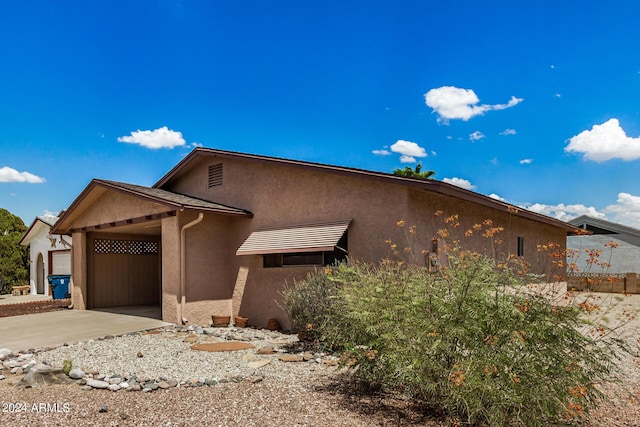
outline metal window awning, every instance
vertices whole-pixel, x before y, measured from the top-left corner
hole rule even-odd
[[[236,255],[252,255],[301,252],[333,251],[346,231],[351,221],[350,219],[325,223],[294,226],[283,228],[262,230],[253,232],[237,250]]]

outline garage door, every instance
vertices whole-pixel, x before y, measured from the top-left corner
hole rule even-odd
[[[92,236],[88,238],[89,248],[87,295],[89,308],[141,305],[160,305],[161,286],[160,243],[159,238],[136,237],[112,237]]]
[[[50,274],[57,275],[71,275],[71,250],[64,250],[62,251],[55,251],[51,252],[51,270]]]

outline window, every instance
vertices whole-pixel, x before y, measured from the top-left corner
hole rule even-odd
[[[323,266],[335,264],[345,260],[347,256],[347,233],[345,233],[338,242],[333,251],[301,252],[288,253],[268,254],[263,254],[263,267],[266,268],[294,266]]]
[[[222,168],[222,163],[214,165],[209,166],[208,171],[208,188],[213,188],[211,187],[222,185],[223,181]]]
[[[524,256],[524,237],[519,236],[517,239],[517,256],[521,257]]]
[[[263,255],[263,267],[266,268],[280,267],[301,266],[316,266],[331,265],[346,259],[346,253],[337,248],[335,251],[327,252],[305,252],[295,253],[273,254],[267,254]]]

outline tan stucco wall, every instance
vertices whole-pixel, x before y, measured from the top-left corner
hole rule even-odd
[[[164,205],[131,196],[122,192],[106,189],[100,189],[101,195],[80,215],[74,221],[73,228],[80,228],[125,220],[165,212],[171,210]]]
[[[203,157],[190,164],[185,174],[174,178],[164,189],[252,211],[253,219],[206,212],[202,221],[185,232],[186,264],[184,282],[184,305],[181,307],[181,228],[198,217],[198,211],[178,211],[176,216],[161,219],[162,304],[163,320],[178,323],[181,316],[191,324],[205,325],[210,323],[212,314],[237,314],[249,318],[249,324],[264,327],[270,318],[277,318],[285,328],[290,324],[277,302],[283,289],[312,271],[314,267],[262,268],[262,256],[235,256],[236,250],[253,231],[268,228],[351,219],[348,235],[348,245],[352,257],[367,261],[376,261],[391,254],[386,240],[391,239],[400,246],[404,243],[404,230],[396,226],[397,220],[404,219],[407,227],[416,224],[423,248],[430,249],[431,239],[442,226],[442,218],[455,213],[460,214],[461,230],[487,218],[506,228],[501,237],[505,242],[504,253],[515,252],[517,236],[525,236],[525,255],[536,269],[542,269],[547,260],[540,258],[536,251],[537,244],[553,241],[565,246],[564,230],[459,199],[401,185],[353,176],[324,173],[301,167],[292,167],[276,163]],[[166,207],[110,190],[101,193],[93,205],[80,214],[73,224],[75,228],[129,219],[167,211]],[[73,299],[77,309],[86,307],[86,234],[74,233]],[[208,166],[223,162],[223,185],[207,189]],[[477,238],[477,248],[486,246],[483,238]],[[443,216],[436,218],[433,212],[443,210]]]
[[[263,268],[261,256],[235,256],[235,251],[251,232],[264,228],[328,221],[347,218],[352,219],[348,234],[350,255],[361,260],[376,261],[391,254],[386,239],[391,239],[400,246],[405,242],[404,231],[395,225],[398,220],[404,219],[407,227],[417,225],[422,248],[431,249],[431,239],[442,226],[442,218],[457,212],[460,216],[461,230],[485,219],[492,219],[496,226],[501,225],[506,229],[500,236],[504,241],[500,248],[506,253],[516,252],[517,236],[525,236],[525,256],[536,268],[544,269],[538,258],[535,244],[555,241],[564,245],[564,232],[554,227],[517,217],[511,214],[451,197],[399,185],[354,177],[324,173],[306,169],[275,164],[226,159],[222,160],[205,158],[197,163],[189,174],[175,181],[166,189],[249,210],[255,215],[253,219],[227,221],[228,233],[213,221],[196,226],[203,240],[197,239],[188,243],[197,245],[198,250],[190,251],[196,258],[189,257],[189,274],[194,276],[189,282],[193,321],[210,321],[213,298],[229,296],[238,270],[244,267],[248,272],[245,290],[239,310],[240,315],[251,318],[248,323],[264,327],[269,318],[275,317],[286,327],[288,322],[281,308],[276,301],[280,299],[280,293],[287,285],[303,278],[313,267]],[[223,162],[223,185],[207,189],[208,166]],[[223,274],[217,273],[217,266],[200,266],[207,260],[224,258],[225,250],[228,263]],[[472,241],[477,249],[486,247],[486,239],[479,237]],[[440,217],[434,216],[434,212],[440,210],[445,213]],[[209,288],[215,284],[221,288],[216,292]]]
[[[162,254],[161,253],[162,273],[162,319],[168,322],[178,323],[179,315],[178,310],[180,287],[180,237],[179,216],[175,216],[162,219],[161,224]]]
[[[520,217],[506,210],[499,210],[468,202],[452,197],[411,189],[409,207],[406,219],[406,227],[417,225],[418,245],[420,249],[431,250],[431,239],[438,236],[438,230],[445,228],[451,233],[448,243],[455,239],[459,239],[464,247],[500,259],[505,259],[510,255],[516,255],[518,237],[524,237],[524,260],[531,265],[531,272],[537,274],[549,273],[549,255],[538,252],[537,246],[553,242],[559,243],[563,251],[566,244],[566,232],[556,227]],[[465,236],[465,232],[485,220],[491,220],[494,227],[502,227],[504,230],[495,235],[495,239],[499,239],[501,243],[492,243],[494,238],[489,239],[476,232],[469,236]],[[445,218],[458,214],[458,227],[445,223]],[[438,246],[442,248],[443,242],[441,238]],[[441,215],[435,215],[435,211],[442,211]],[[399,242],[398,246],[404,243]]]
[[[71,290],[72,302],[74,309],[82,310],[86,309],[87,271],[87,265],[86,263],[87,255],[86,251],[87,247],[87,237],[85,232],[75,232],[72,236],[73,240],[72,257],[71,263],[72,265]]]

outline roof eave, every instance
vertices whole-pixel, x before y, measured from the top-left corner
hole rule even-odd
[[[27,238],[33,229],[34,229],[38,222],[41,222],[48,227],[52,226],[48,224],[38,217],[36,217],[32,222],[29,227],[25,232],[18,243],[21,245],[25,246],[29,244],[29,242],[24,242],[28,239]]]
[[[178,164],[155,184],[152,188],[160,188],[183,170],[199,155],[206,155],[223,158],[244,159],[256,161],[281,164],[316,170],[320,169],[328,172],[371,179],[386,182],[390,182],[454,197],[495,209],[505,210],[519,216],[533,221],[540,222],[563,229],[568,233],[577,233],[578,228],[566,222],[503,202],[441,181],[419,179],[399,176],[387,173],[363,170],[288,159],[220,150],[201,147],[197,147]]]
[[[198,206],[180,203],[168,200],[119,186],[111,182],[99,179],[93,179],[81,193],[72,203],[69,208],[64,211],[52,229],[52,234],[69,234],[70,226],[63,227],[63,223],[67,220],[94,188],[101,187],[120,192],[166,206],[174,210],[193,210],[233,216],[250,217],[254,216],[251,212],[244,210],[235,211],[209,207]]]

